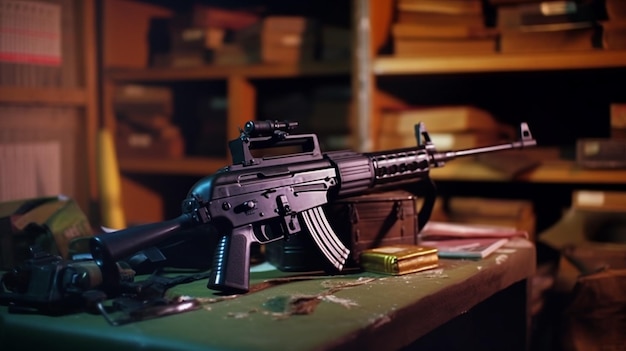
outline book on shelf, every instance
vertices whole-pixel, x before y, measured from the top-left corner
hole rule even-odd
[[[459,39],[448,39],[444,40],[436,39],[418,39],[394,38],[394,53],[398,56],[442,55],[457,54],[481,54],[496,53],[497,38],[481,38]]]
[[[399,22],[392,24],[392,34],[395,39],[474,39],[495,38],[498,34],[498,29],[484,26],[451,25],[426,25],[419,23],[405,23]]]
[[[303,16],[290,16],[276,15],[272,15],[264,18],[263,23],[263,29],[268,32],[285,33],[305,33],[313,29],[314,24],[315,25],[314,21],[310,18]]]
[[[440,258],[481,259],[487,257],[507,243],[510,240],[506,238],[467,238],[465,239],[435,240],[421,241],[420,245],[435,247]]]
[[[293,63],[313,61],[315,57],[316,42],[318,38],[316,29],[317,25],[316,20],[302,16],[268,16],[258,23],[237,32],[234,41],[244,49],[246,53],[254,57],[258,56],[263,63]]]
[[[610,125],[611,133],[610,137],[613,139],[626,139],[626,103],[610,103]]]
[[[509,5],[513,4],[534,3],[540,3],[546,1],[553,1],[551,0],[487,0],[487,2],[490,6]]]
[[[113,107],[117,120],[117,126],[115,134],[115,141],[117,154],[127,157],[182,157],[185,150],[183,137],[180,128],[172,123],[173,107],[173,93],[171,88],[163,86],[153,86],[137,84],[127,84],[116,87],[113,100]]]
[[[121,157],[138,158],[148,157],[153,158],[181,158],[184,154],[184,141],[178,128],[172,126],[162,131],[139,131],[128,125],[119,121],[115,139],[117,155]]]
[[[430,221],[427,223],[419,234],[419,241],[439,241],[463,239],[492,238],[490,239],[504,239],[521,238],[528,239],[529,235],[527,231],[516,228],[513,226],[490,225],[479,223],[460,223],[437,221]]]
[[[224,28],[208,27],[175,27],[171,28],[170,39],[170,49],[174,52],[183,52],[187,51],[196,52],[201,52],[207,50],[212,50],[219,49],[223,44],[227,32]]]
[[[584,28],[550,31],[531,31],[527,32],[521,31],[505,30],[501,31],[499,43],[499,51],[503,53],[524,53],[539,52],[562,51],[585,51],[594,50],[596,46],[594,43],[595,37],[595,28]]]
[[[576,141],[575,160],[578,167],[585,169],[626,169],[626,140],[606,138],[578,138]]]
[[[475,224],[498,227],[509,227],[514,228],[522,232],[527,233],[528,238],[535,238],[536,218],[534,214],[526,216],[518,217],[499,216],[491,215],[473,216],[461,213],[448,214],[447,220],[453,223],[464,224]]]
[[[579,209],[597,211],[626,211],[626,192],[615,190],[584,190],[574,190],[572,193],[572,208]]]
[[[437,248],[439,257],[442,258],[455,258],[478,259],[486,257],[504,245],[510,240],[521,238],[522,239],[529,239],[529,234],[525,230],[521,230],[511,226],[489,225],[478,223],[459,223],[435,221],[430,220],[423,228],[418,237],[418,244]]]
[[[513,29],[525,31],[544,31],[561,30],[592,27],[595,21],[596,16],[592,5],[583,2],[575,1],[544,1],[536,3],[526,3],[511,5],[503,5],[496,8],[497,27],[503,30],[508,29]]]
[[[116,87],[114,93],[113,102],[114,110],[118,113],[138,114],[143,115],[157,114],[165,116],[170,116],[173,112],[173,93],[170,87],[162,86],[155,86],[140,84],[124,84]]]
[[[469,105],[440,105],[436,106],[395,108],[390,108],[382,110],[382,115],[381,134],[414,134],[414,126],[423,121],[425,129],[430,133],[451,132],[463,132],[471,130],[478,131],[497,131],[501,129],[501,125],[490,112],[484,109]]]
[[[626,49],[626,19],[622,19],[620,20],[613,20],[603,21],[599,23],[602,32],[601,45],[603,49],[614,50],[622,50]]]
[[[425,25],[462,25],[478,27],[485,25],[485,17],[481,14],[459,14],[437,13],[421,12],[413,11],[397,10],[396,22],[401,23],[419,23]]]
[[[499,52],[508,53],[518,53],[556,51],[585,51],[592,50],[598,46],[597,41],[596,19],[597,15],[592,4],[578,1],[545,1],[538,2],[496,6],[497,26],[500,30]]]
[[[237,43],[224,43],[221,47],[215,50],[212,63],[216,65],[244,65],[249,64],[256,63],[260,62],[260,55],[257,50],[257,52],[251,52],[250,50],[246,50],[241,44]]]
[[[413,273],[438,267],[438,256],[436,248],[420,245],[410,245],[398,244],[368,249],[361,252],[359,262],[363,270],[371,272],[392,275],[400,275]]]
[[[394,54],[401,56],[412,56],[436,54],[443,55],[452,54],[493,53],[496,49],[496,36],[493,30],[486,28],[482,2],[475,0],[459,1],[401,0],[396,4],[397,16],[391,31],[394,47]]]
[[[234,9],[209,5],[205,4],[197,3],[193,5],[191,22],[192,26],[205,28],[208,27],[219,28],[231,30],[240,30],[259,22],[261,20],[261,16],[254,11],[241,9]]]
[[[255,60],[245,56],[248,54],[242,50],[233,51],[233,38],[237,32],[244,31],[262,22],[262,16],[254,10],[221,7],[198,3],[193,5],[191,11],[178,13],[170,18],[150,21],[149,41],[151,53],[150,60],[152,66],[179,67],[196,67],[214,63],[219,60],[219,64],[253,63],[259,61],[258,55],[254,56]],[[162,43],[164,33],[169,39],[167,45]],[[230,44],[228,48],[223,47]]]
[[[626,225],[626,209],[620,205],[616,206],[594,206],[577,204],[577,206],[572,206],[562,213],[561,218],[551,226],[542,232],[538,238],[540,242],[544,243],[558,250],[577,247],[603,247],[607,249],[620,249],[622,260],[625,256],[622,248],[626,248],[623,239],[624,228]],[[622,192],[618,197],[624,196]]]
[[[482,0],[444,0],[446,1],[438,0],[398,0],[396,7],[400,10],[405,11],[414,11],[431,13],[460,14],[473,14],[482,15],[483,11]]]

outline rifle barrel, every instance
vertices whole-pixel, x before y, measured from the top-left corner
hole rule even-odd
[[[482,147],[436,153],[432,155],[435,167],[441,167],[445,162],[459,157],[506,150],[513,149],[522,149],[527,147],[536,146],[537,144],[536,140],[532,138],[530,131],[526,123],[521,123],[521,139],[512,142]]]

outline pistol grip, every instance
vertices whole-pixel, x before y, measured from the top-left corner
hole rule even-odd
[[[252,225],[246,225],[246,226],[235,228],[231,234],[222,235],[218,243],[213,261],[213,265],[211,270],[207,287],[211,289],[221,291],[227,293],[246,293],[249,289],[250,248],[253,239],[254,241]]]

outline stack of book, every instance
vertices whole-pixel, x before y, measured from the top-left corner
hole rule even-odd
[[[483,109],[472,106],[436,106],[432,107],[418,107],[384,110],[382,114],[382,124],[377,146],[381,149],[389,149],[416,146],[415,125],[422,122],[436,148],[441,151],[462,149],[485,146],[511,139],[515,134],[515,129],[497,121],[492,114]]]
[[[508,227],[527,233],[530,238],[534,237],[536,224],[536,217],[533,203],[528,200],[479,197],[467,197],[456,196],[437,200],[440,201],[439,211],[443,211],[443,214],[438,214],[435,218],[445,219],[446,222],[461,224],[482,225]]]
[[[610,106],[610,137],[613,139],[626,139],[626,103],[612,103]]]
[[[114,109],[117,117],[116,140],[117,151],[120,156],[133,157],[182,157],[184,153],[184,141],[180,129],[172,123],[173,99],[172,92],[168,87],[148,86],[130,84],[118,87],[115,93],[114,102]]]
[[[594,36],[596,32],[596,14],[591,3],[575,1],[534,1],[526,3],[510,4],[503,4],[496,0],[489,0],[496,5],[496,18],[497,26],[500,32],[499,51],[505,53],[541,52],[550,51],[582,51],[594,49]]]
[[[602,32],[602,47],[605,49],[626,49],[626,1],[620,0],[605,0],[605,4],[607,17],[607,20],[601,22]]]
[[[395,54],[403,56],[408,55],[494,53],[496,51],[497,33],[493,28],[486,28],[482,2],[478,0],[398,0],[397,5],[397,19],[392,28],[392,32]]]
[[[292,64],[313,61],[315,58],[315,53],[317,36],[316,29],[316,23],[312,19],[301,16],[268,16],[257,24],[249,27],[237,33],[235,42],[250,56],[258,56],[260,61],[264,63],[281,64]]]
[[[154,38],[150,40],[151,46],[162,46],[162,34],[165,30],[170,39],[166,48],[160,49],[157,58],[152,60],[156,66],[187,67],[199,66],[213,63],[222,50],[229,52],[230,48],[223,48],[228,44],[229,40],[236,32],[253,25],[261,20],[260,15],[251,11],[225,8],[203,4],[194,4],[192,12],[179,14],[171,18],[164,19],[156,18],[151,21],[151,27],[150,31]]]
[[[418,242],[420,246],[432,247],[437,249],[437,253],[440,258],[474,259],[478,260],[489,256],[505,245],[510,241],[526,240],[529,238],[526,232],[513,227],[489,225],[469,223],[458,223],[429,221],[420,233]],[[516,245],[529,245],[525,244],[516,243]]]

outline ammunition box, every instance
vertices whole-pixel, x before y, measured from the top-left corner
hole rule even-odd
[[[346,198],[326,205],[324,209],[331,226],[341,241],[350,251],[350,255],[344,267],[349,270],[359,268],[360,253],[365,250],[382,246],[402,244],[417,245],[417,198],[410,193],[403,191],[393,191]],[[281,270],[291,272],[329,270],[328,264],[306,229],[283,240],[276,241],[264,246],[267,261]]]

